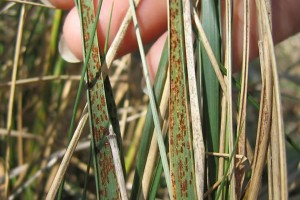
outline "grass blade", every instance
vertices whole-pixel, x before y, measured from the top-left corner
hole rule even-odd
[[[227,124],[226,122],[227,130],[228,138],[229,138],[227,142],[228,144],[228,148],[229,152],[232,152],[234,158],[235,154],[235,150],[233,151],[234,140],[233,125],[233,110],[232,89],[232,22],[232,1],[230,0],[226,0],[225,3],[225,13],[225,30],[226,34],[225,43],[225,67],[227,70],[227,89],[226,93],[227,97]],[[229,197],[234,200],[237,198],[235,190],[236,186],[235,171],[235,162],[233,159],[233,162],[229,162],[228,164],[232,172],[231,179],[230,177],[229,184],[229,193],[228,197]]]
[[[206,134],[206,146],[208,151],[218,152],[219,146],[220,106],[219,83],[215,73],[212,67],[212,63],[205,51],[202,51],[203,71],[204,88],[203,101],[204,114],[203,115],[204,130]],[[220,35],[220,31],[217,10],[217,1],[203,0],[202,3],[202,16],[203,28],[206,34],[209,43],[210,43],[213,52],[218,63],[220,63],[220,54],[221,50]],[[217,181],[217,174],[218,158],[208,160],[209,175],[211,184]]]
[[[188,81],[189,85],[189,91],[191,111],[192,126],[193,140],[193,146],[195,166],[195,172],[196,186],[198,199],[202,199],[203,195],[204,186],[205,152],[203,137],[202,126],[200,115],[199,100],[199,95],[197,89],[197,84],[195,70],[194,54],[193,45],[192,33],[191,10],[190,0],[183,0],[183,11],[185,43],[187,64]]]
[[[136,14],[133,0],[130,0],[130,8],[132,12],[133,18],[134,23],[136,27],[136,30],[135,28],[137,38],[143,66],[144,77],[145,77],[150,101],[150,105],[152,110],[155,127],[157,135],[157,140],[161,157],[167,185],[168,187],[169,193],[171,196],[170,178],[169,165],[167,159],[166,150],[164,144],[159,117],[155,99],[153,91],[151,84],[148,68],[146,61],[145,56],[143,45],[140,33]]]
[[[238,143],[237,154],[246,155],[246,115],[247,97],[248,89],[247,91],[248,83],[248,71],[249,63],[250,33],[250,11],[249,0],[245,0],[244,3],[244,12],[243,47],[243,57],[241,77],[241,88],[239,100],[239,107],[237,123],[237,133],[240,132],[239,142]],[[241,196],[242,188],[245,176],[245,166],[242,165],[237,169],[236,174],[236,180],[237,188],[236,186],[237,192],[236,190],[238,200]]]
[[[195,187],[194,165],[192,144],[192,133],[190,127],[188,106],[187,85],[186,74],[185,45],[183,27],[182,4],[181,0],[169,0],[169,28],[170,46],[169,44],[170,52],[170,105],[169,113],[170,121],[169,130],[170,144],[169,148],[170,156],[170,164],[172,187],[172,199],[182,198],[191,199],[196,199],[197,195]]]
[[[102,64],[97,37],[91,37],[95,31],[98,20],[98,15],[95,19],[93,2],[88,2],[83,0],[77,2],[81,16],[84,40],[84,56],[89,53],[88,49],[92,48],[91,56],[84,60],[87,64],[87,72],[86,74],[88,86],[87,97],[89,106],[90,122],[91,132],[92,130],[94,161],[96,185],[98,198],[120,198],[120,192],[117,181],[116,173],[111,150],[109,145],[102,145],[99,150],[98,143],[102,143],[109,131],[108,129],[111,124],[117,136],[118,146],[121,143],[119,125],[116,116],[116,109],[113,100],[109,78],[103,78],[101,72],[101,62]],[[103,2],[99,2],[97,16],[102,3]]]
[[[252,174],[250,182],[249,187],[246,192],[245,197],[246,198],[254,199],[258,198],[259,193],[261,184],[261,178],[267,155],[268,148],[269,144],[271,127],[272,105],[273,94],[272,71],[271,66],[270,53],[268,48],[267,41],[266,29],[271,28],[266,26],[262,12],[261,6],[262,8],[263,1],[256,1],[256,5],[258,16],[258,27],[260,38],[259,46],[261,66],[262,82],[262,88],[260,108],[259,115],[259,121],[255,148],[253,164],[252,165]]]
[[[15,95],[16,84],[15,83],[17,78],[17,74],[19,63],[22,37],[23,33],[23,28],[25,20],[25,11],[26,13],[25,5],[22,5],[21,8],[19,18],[17,37],[15,46],[15,50],[13,68],[12,76],[11,81],[12,82],[10,91],[8,107],[7,120],[6,127],[7,131],[6,144],[5,165],[5,177],[4,198],[8,199],[9,193],[9,184],[10,178],[9,180],[10,169],[11,149],[10,150],[11,140],[11,132],[13,120],[13,111]]]
[[[109,129],[109,135],[107,136],[112,152],[113,157],[114,165],[116,169],[116,175],[118,183],[120,189],[121,197],[122,200],[126,200],[128,199],[126,189],[125,181],[124,177],[124,173],[122,167],[119,151],[118,143],[116,138],[116,134],[113,131],[112,126],[110,126]]]

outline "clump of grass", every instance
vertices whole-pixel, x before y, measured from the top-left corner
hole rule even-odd
[[[101,11],[101,2],[96,9],[93,3],[83,0],[75,2],[81,16],[83,34],[92,36],[83,38],[85,58],[81,75],[76,67],[71,67],[61,59],[56,50],[64,13],[60,11],[42,7],[33,2],[11,1],[0,4],[0,32],[7,40],[14,41],[13,46],[0,38],[1,76],[0,91],[1,104],[0,133],[1,144],[0,175],[0,197],[12,199],[19,198],[38,199],[48,197],[46,199],[78,197],[85,199],[100,199],[104,198],[133,199],[177,198],[194,199],[211,198],[220,199],[256,199],[267,195],[271,199],[287,199],[291,185],[297,185],[293,189],[295,197],[300,194],[296,179],[288,179],[287,168],[294,164],[286,157],[285,138],[282,107],[278,73],[272,36],[270,1],[256,1],[259,36],[261,90],[258,95],[252,93],[249,63],[249,46],[251,2],[247,0],[243,1],[243,61],[239,79],[232,75],[232,53],[237,50],[232,48],[232,1],[225,0],[224,23],[221,19],[220,1],[203,0],[200,5],[191,5],[189,0],[169,0],[169,35],[163,51],[156,79],[153,86],[150,82],[144,49],[138,28],[136,30],[148,95],[138,93],[135,86],[140,84],[141,71],[132,68],[138,61],[138,55],[126,56],[113,62],[117,51],[131,21],[138,27],[135,10],[140,1],[130,1],[130,6],[116,37],[110,47],[106,44],[99,44],[95,36],[97,20]],[[256,140],[251,138],[249,122],[250,118],[258,118],[256,125]],[[288,147],[289,152],[296,152],[297,144],[289,134],[288,139],[295,148]],[[17,27],[13,37],[11,28],[4,29],[9,23]],[[84,25],[86,15],[93,16],[92,22]],[[98,45],[105,46],[105,54],[101,56]],[[259,109],[258,113],[252,113],[250,109]],[[225,38],[220,34],[225,29]],[[89,127],[85,124],[89,117]],[[86,99],[82,90],[86,90]]]

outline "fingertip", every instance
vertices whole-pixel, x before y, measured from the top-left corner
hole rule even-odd
[[[75,6],[74,0],[42,0],[44,1],[48,1],[54,6],[58,8],[66,10],[71,9]]]
[[[158,40],[154,43],[148,52],[146,58],[149,69],[150,76],[152,81],[154,81],[158,68],[160,62],[161,56],[163,49],[167,36],[167,32],[164,33],[164,34],[160,36]]]
[[[66,42],[65,37],[64,39],[64,35],[61,35],[59,42],[59,47],[58,45],[59,52],[62,58],[66,61],[70,63],[77,63],[81,61],[82,60],[78,59],[70,49]]]
[[[146,44],[153,41],[166,31],[167,27],[167,5],[166,1],[154,0],[143,0],[137,7],[136,11],[137,16],[139,25],[139,31],[140,31],[143,43]],[[117,33],[129,6],[129,3],[125,1],[119,0],[117,4],[114,4],[114,10],[112,15],[112,19],[111,23],[110,32],[109,44],[111,44]],[[118,50],[118,56],[124,55],[136,49],[137,49],[136,29],[133,23],[131,23],[128,28],[120,47]],[[106,33],[108,26],[110,11],[109,13],[107,8],[106,14],[100,15],[100,20],[101,24],[98,33],[99,42],[104,44]],[[110,8],[111,4],[109,4],[105,1],[103,1],[103,7]],[[155,14],[152,13],[155,9]]]
[[[151,41],[161,35],[166,29],[167,24],[166,3],[155,0],[156,4],[149,0],[144,0],[146,1],[142,1],[138,8],[137,14],[139,19],[140,30],[142,34],[143,41],[145,44]],[[65,39],[66,44],[76,57],[82,60],[83,56],[83,51],[81,35],[81,30],[79,17],[76,9],[74,7],[66,17],[63,32]],[[111,44],[119,29],[125,15],[128,7],[129,7],[128,2],[119,0],[118,4],[114,4],[114,6],[109,36],[109,45]],[[110,20],[109,20],[111,8],[112,5],[110,1],[103,1],[102,7],[103,11],[101,11],[100,15],[99,24],[97,32],[100,49],[104,49],[103,48],[105,41],[107,30],[109,26]],[[125,36],[118,51],[118,55],[116,56],[121,56],[127,53],[136,49],[137,45],[134,26],[131,24],[128,31]],[[154,8],[157,8],[156,14],[152,15],[150,14]],[[59,1],[57,0],[51,0],[54,1]]]
[[[78,59],[83,60],[83,49],[81,35],[80,29],[81,30],[79,17],[76,9],[73,8],[68,14],[65,20],[63,29],[63,33],[66,44],[70,50]]]

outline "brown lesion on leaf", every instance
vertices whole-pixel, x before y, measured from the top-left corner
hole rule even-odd
[[[109,181],[110,183],[109,174],[113,174],[111,175],[116,176],[115,173],[114,165],[112,155],[110,151],[111,151],[109,147],[105,147],[104,146],[103,151],[100,152],[99,159],[100,173],[101,181],[102,185],[108,185]]]

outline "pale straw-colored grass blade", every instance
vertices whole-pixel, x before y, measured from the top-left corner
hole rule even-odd
[[[118,183],[120,189],[121,197],[122,200],[126,200],[128,199],[127,194],[125,182],[123,169],[120,156],[118,144],[116,135],[113,130],[112,126],[110,126],[109,129],[109,134],[107,137],[110,144],[111,149],[113,157],[114,164],[116,171],[116,175]]]
[[[14,103],[16,86],[15,83],[17,78],[17,74],[19,65],[20,56],[21,40],[22,42],[23,29],[25,21],[25,16],[26,12],[25,5],[22,5],[20,10],[18,28],[15,47],[14,59],[13,66],[13,70],[11,80],[12,83],[10,89],[8,108],[6,128],[7,130],[6,143],[5,164],[5,177],[4,198],[8,199],[9,194],[10,180],[9,178],[10,170],[11,147],[11,131],[12,127],[13,115]]]
[[[243,20],[244,25],[243,28],[243,59],[242,63],[241,82],[241,89],[239,99],[238,117],[237,122],[237,133],[240,133],[238,146],[237,150],[237,154],[246,155],[246,110],[247,102],[248,80],[248,74],[249,60],[250,34],[250,9],[249,0],[245,0],[243,3],[243,13],[244,11]],[[238,200],[242,196],[242,188],[245,176],[245,165],[240,165],[236,172],[236,180],[237,188],[236,186],[237,191],[236,191]]]
[[[41,3],[31,2],[32,1],[18,0],[4,0],[10,2],[18,3],[26,5],[30,5],[42,7],[53,9],[54,9],[54,7],[50,5],[46,5]]]
[[[201,119],[200,115],[201,111],[200,110],[199,99],[200,97],[197,90],[197,83],[195,70],[194,51],[193,47],[192,28],[192,23],[191,19],[192,7],[190,0],[183,0],[183,16],[185,47],[186,61],[187,65],[188,83],[191,111],[192,132],[193,142],[194,162],[195,168],[194,166],[195,174],[197,195],[198,199],[202,199],[204,187],[205,161],[205,151],[203,135]]]
[[[267,1],[256,1],[256,5],[259,22],[258,24],[260,41],[259,45],[262,74],[262,93],[260,109],[260,122],[259,126],[252,170],[252,174],[249,187],[246,192],[246,198],[257,198],[259,194],[259,190],[261,185],[261,176],[267,155],[268,147],[269,149],[269,155],[275,156],[274,160],[269,165],[269,176],[278,175],[277,180],[268,179],[271,181],[269,188],[270,196],[276,198],[274,195],[278,195],[280,199],[287,199],[288,197],[286,168],[285,147],[283,140],[284,136],[282,115],[281,108],[280,94],[277,68],[274,51],[274,45],[272,39],[271,27],[270,23],[271,15],[271,2],[266,0]],[[276,139],[270,139],[272,132],[277,132]],[[278,147],[274,147],[277,143]],[[271,141],[271,146],[269,145]]]

